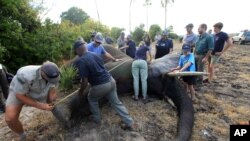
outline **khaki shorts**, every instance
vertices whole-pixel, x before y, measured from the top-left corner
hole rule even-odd
[[[220,55],[213,55],[209,57],[209,63],[213,64],[217,64],[218,63],[220,59]]]

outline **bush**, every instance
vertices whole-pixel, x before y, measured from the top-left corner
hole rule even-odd
[[[160,35],[162,31],[160,26],[156,24],[152,25],[151,24],[149,31],[150,38],[154,41],[154,38],[157,33],[160,33]]]
[[[169,33],[168,37],[172,39],[178,39],[178,35],[175,33]]]
[[[112,27],[110,33],[112,39],[114,39],[115,43],[118,38],[119,38],[120,34],[124,29],[125,28]]]
[[[73,81],[75,78],[77,74],[77,69],[72,66],[68,67],[64,67],[61,69],[61,73],[60,86],[59,86],[61,90],[68,90],[73,87]]]
[[[141,40],[142,42],[143,40],[144,35],[146,32],[144,30],[144,26],[142,23],[140,26],[135,28],[134,32],[132,32],[132,38],[135,42],[137,46]]]

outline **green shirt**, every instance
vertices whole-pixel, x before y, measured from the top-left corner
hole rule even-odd
[[[203,55],[208,54],[206,53],[210,50],[213,50],[214,48],[214,41],[212,36],[207,33],[206,33],[202,35],[200,35],[199,34],[198,39],[196,43],[195,49],[195,53],[198,55]]]

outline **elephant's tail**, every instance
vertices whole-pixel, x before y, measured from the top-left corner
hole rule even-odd
[[[165,76],[164,81],[164,91],[167,96],[172,99],[177,108],[178,114],[178,119],[177,136],[175,140],[178,141],[188,141],[190,138],[192,133],[192,129],[194,124],[194,110],[193,105],[191,100],[188,96],[185,90],[179,81],[172,77]]]

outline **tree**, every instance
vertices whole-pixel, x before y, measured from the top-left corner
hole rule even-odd
[[[152,0],[145,0],[145,3],[142,5],[146,6],[146,29],[148,32],[148,7],[152,4],[151,1]]]
[[[89,19],[89,15],[81,9],[76,7],[72,7],[67,11],[62,13],[60,17],[61,17],[62,20],[68,20],[72,23],[77,24],[75,25],[82,24],[88,19]]]
[[[143,37],[146,32],[145,33],[144,26],[146,25],[142,24],[140,26],[135,28],[134,32],[132,32],[132,37],[133,39],[136,43],[138,45],[140,41],[143,41]]]
[[[174,0],[161,0],[161,4],[162,6],[165,10],[165,20],[164,29],[166,29],[167,21],[167,5],[170,3],[174,3]]]
[[[115,40],[117,40],[120,35],[121,32],[124,31],[124,28],[114,27],[112,27],[110,33],[111,37]]]
[[[150,26],[149,33],[151,39],[155,39],[154,38],[157,33],[162,31],[160,26],[158,24],[154,24]]]

